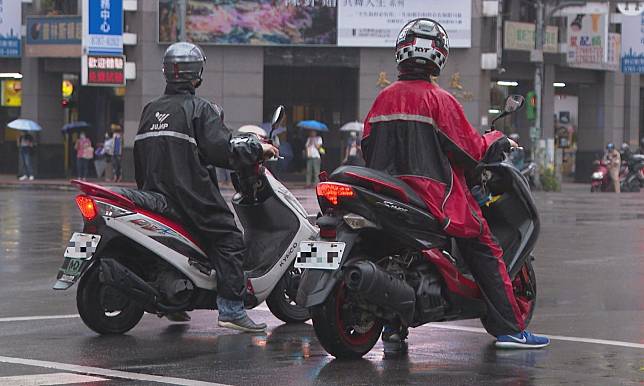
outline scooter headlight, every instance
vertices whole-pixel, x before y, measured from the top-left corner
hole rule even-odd
[[[600,180],[603,179],[604,175],[602,172],[594,172],[591,176],[592,179]]]

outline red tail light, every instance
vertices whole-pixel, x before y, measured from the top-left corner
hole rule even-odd
[[[97,211],[96,206],[94,202],[90,197],[83,195],[78,195],[76,198],[76,202],[83,217],[87,222],[91,221],[95,219],[97,215]]]
[[[351,197],[355,196],[355,192],[350,186],[342,184],[327,182],[322,182],[317,185],[316,190],[318,197],[323,197],[329,201],[333,205],[338,205],[338,197]]]

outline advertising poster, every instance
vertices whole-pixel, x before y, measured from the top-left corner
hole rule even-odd
[[[621,56],[621,71],[624,73],[644,73],[644,15],[636,16],[622,16],[622,33]]]
[[[22,2],[14,0],[0,0],[0,57],[21,57],[21,46],[20,42],[21,30],[21,12]]]
[[[607,34],[606,15],[598,14],[578,14],[576,15],[569,15],[567,19],[568,27],[568,44],[567,61],[569,65],[578,67],[595,68],[601,68],[606,58],[606,42]]]
[[[186,12],[186,35],[188,40],[197,43],[248,45],[336,45],[337,29],[337,0],[309,0],[305,1],[295,0],[188,0]],[[169,10],[166,17],[171,21],[169,29],[163,31],[165,37],[173,38],[174,30],[171,22],[176,19]],[[167,25],[160,23],[159,34]]]
[[[416,18],[425,17],[436,20],[446,29],[449,39],[451,48],[471,48],[471,0],[396,0],[390,1],[338,0],[338,46],[376,47],[394,47],[398,34],[405,23]]]
[[[21,107],[21,96],[22,86],[20,80],[3,80],[1,82],[1,101],[0,106],[7,107]]]
[[[180,10],[179,3],[174,0],[159,0],[158,24],[159,28],[159,35],[158,39],[160,43],[171,43],[179,41],[181,28],[180,19]]]

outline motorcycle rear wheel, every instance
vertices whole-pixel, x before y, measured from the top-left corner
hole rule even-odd
[[[123,334],[136,326],[143,316],[144,308],[124,296],[116,289],[103,285],[99,279],[99,268],[95,266],[81,278],[77,292],[77,308],[82,320],[89,328],[98,333],[104,335],[115,334]]]
[[[303,323],[310,319],[310,315],[309,310],[296,304],[295,300],[301,275],[301,270],[291,266],[278,282],[266,301],[268,307],[273,315],[285,323]]]
[[[339,359],[355,359],[360,358],[370,351],[377,342],[384,326],[381,321],[372,317],[361,319],[356,323],[357,315],[354,314],[356,310],[347,300],[346,290],[344,284],[340,283],[322,304],[312,308],[311,313],[314,329],[319,342],[328,353]]]

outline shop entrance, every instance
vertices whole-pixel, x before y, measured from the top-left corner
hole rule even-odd
[[[302,153],[306,139],[306,132],[297,128],[297,123],[303,120],[315,120],[325,123],[330,130],[322,134],[325,151],[322,161],[322,170],[331,171],[340,165],[343,144],[347,139],[339,131],[339,127],[346,122],[358,120],[358,69],[347,67],[322,67],[264,66],[264,99],[263,109],[264,121],[269,121],[274,110],[280,104],[285,106],[287,112],[285,125],[288,133],[279,136],[282,142],[286,140],[292,150],[293,159],[286,165],[287,178],[300,178],[305,166],[305,161]]]

